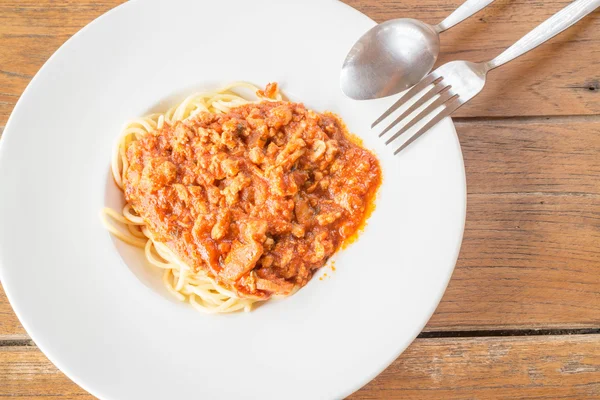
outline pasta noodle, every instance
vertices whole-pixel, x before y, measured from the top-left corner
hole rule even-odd
[[[178,300],[188,302],[197,310],[207,313],[226,313],[241,310],[250,311],[257,299],[241,298],[234,293],[221,287],[203,270],[196,272],[182,261],[163,243],[156,241],[146,227],[142,218],[136,214],[128,203],[120,212],[109,208],[103,208],[101,216],[106,229],[123,242],[143,249],[148,262],[155,267],[163,269],[163,282],[168,291]],[[165,123],[170,124],[193,117],[200,112],[225,113],[232,108],[252,102],[267,101],[282,101],[282,95],[277,92],[273,98],[264,96],[257,86],[244,82],[234,82],[216,91],[192,94],[164,113],[155,113],[142,118],[135,119],[126,124],[118,140],[113,153],[111,168],[115,182],[122,191],[128,164],[125,151],[132,142],[157,129],[161,129]],[[253,100],[237,94],[232,89],[248,89],[256,94],[257,98]]]

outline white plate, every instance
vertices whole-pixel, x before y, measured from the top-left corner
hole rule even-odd
[[[344,98],[338,86],[339,70],[348,49],[375,22],[340,2],[319,0],[296,2],[275,0],[175,1],[130,1],[96,20],[63,45],[38,73],[20,99],[8,123],[0,147],[0,277],[14,309],[33,340],[62,371],[95,396],[105,399],[339,399],[360,388],[390,364],[421,330],[439,302],[453,270],[460,247],[465,217],[465,177],[460,147],[451,121],[447,119],[396,158],[369,129],[369,124],[392,101],[357,102]],[[375,211],[358,241],[336,257],[336,271],[325,268],[328,278],[312,280],[303,290],[288,299],[272,302],[251,313],[222,316],[203,316],[186,305],[165,300],[145,282],[124,262],[98,217],[107,197],[110,151],[124,122],[158,107],[166,108],[165,100],[202,88],[213,88],[234,80],[246,80],[262,85],[277,80],[286,94],[314,109],[336,111],[379,157],[385,174]]]

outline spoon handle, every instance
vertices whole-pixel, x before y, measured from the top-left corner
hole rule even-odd
[[[439,33],[440,33],[451,28],[469,17],[473,15],[493,2],[495,0],[467,0],[449,16],[433,28]]]
[[[492,69],[498,67],[530,51],[570,27],[577,22],[600,6],[600,0],[577,0],[570,4],[535,28],[498,56],[487,63],[487,68]]]

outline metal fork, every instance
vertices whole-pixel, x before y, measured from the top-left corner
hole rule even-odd
[[[394,155],[405,148],[442,120],[481,92],[485,84],[486,76],[489,71],[502,65],[528,52],[570,27],[600,6],[600,0],[577,0],[572,3],[545,21],[491,61],[479,63],[464,61],[453,61],[443,65],[432,72],[408,91],[372,124],[373,128],[401,107],[414,102],[386,128],[378,136],[383,136],[402,121],[407,121],[399,130],[386,140],[386,145],[392,143],[411,128],[423,121],[430,116],[434,117],[429,120],[414,134],[395,150]],[[417,115],[411,116],[417,111]]]

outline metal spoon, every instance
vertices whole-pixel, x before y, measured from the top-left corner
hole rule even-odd
[[[467,0],[449,16],[440,23],[434,26],[415,19],[404,18],[387,21],[374,27],[362,36],[354,45],[347,56],[342,68],[340,80],[342,90],[348,97],[358,100],[364,100],[380,98],[396,94],[416,84],[430,72],[437,59],[439,52],[439,34],[463,21],[493,2],[495,0]]]

